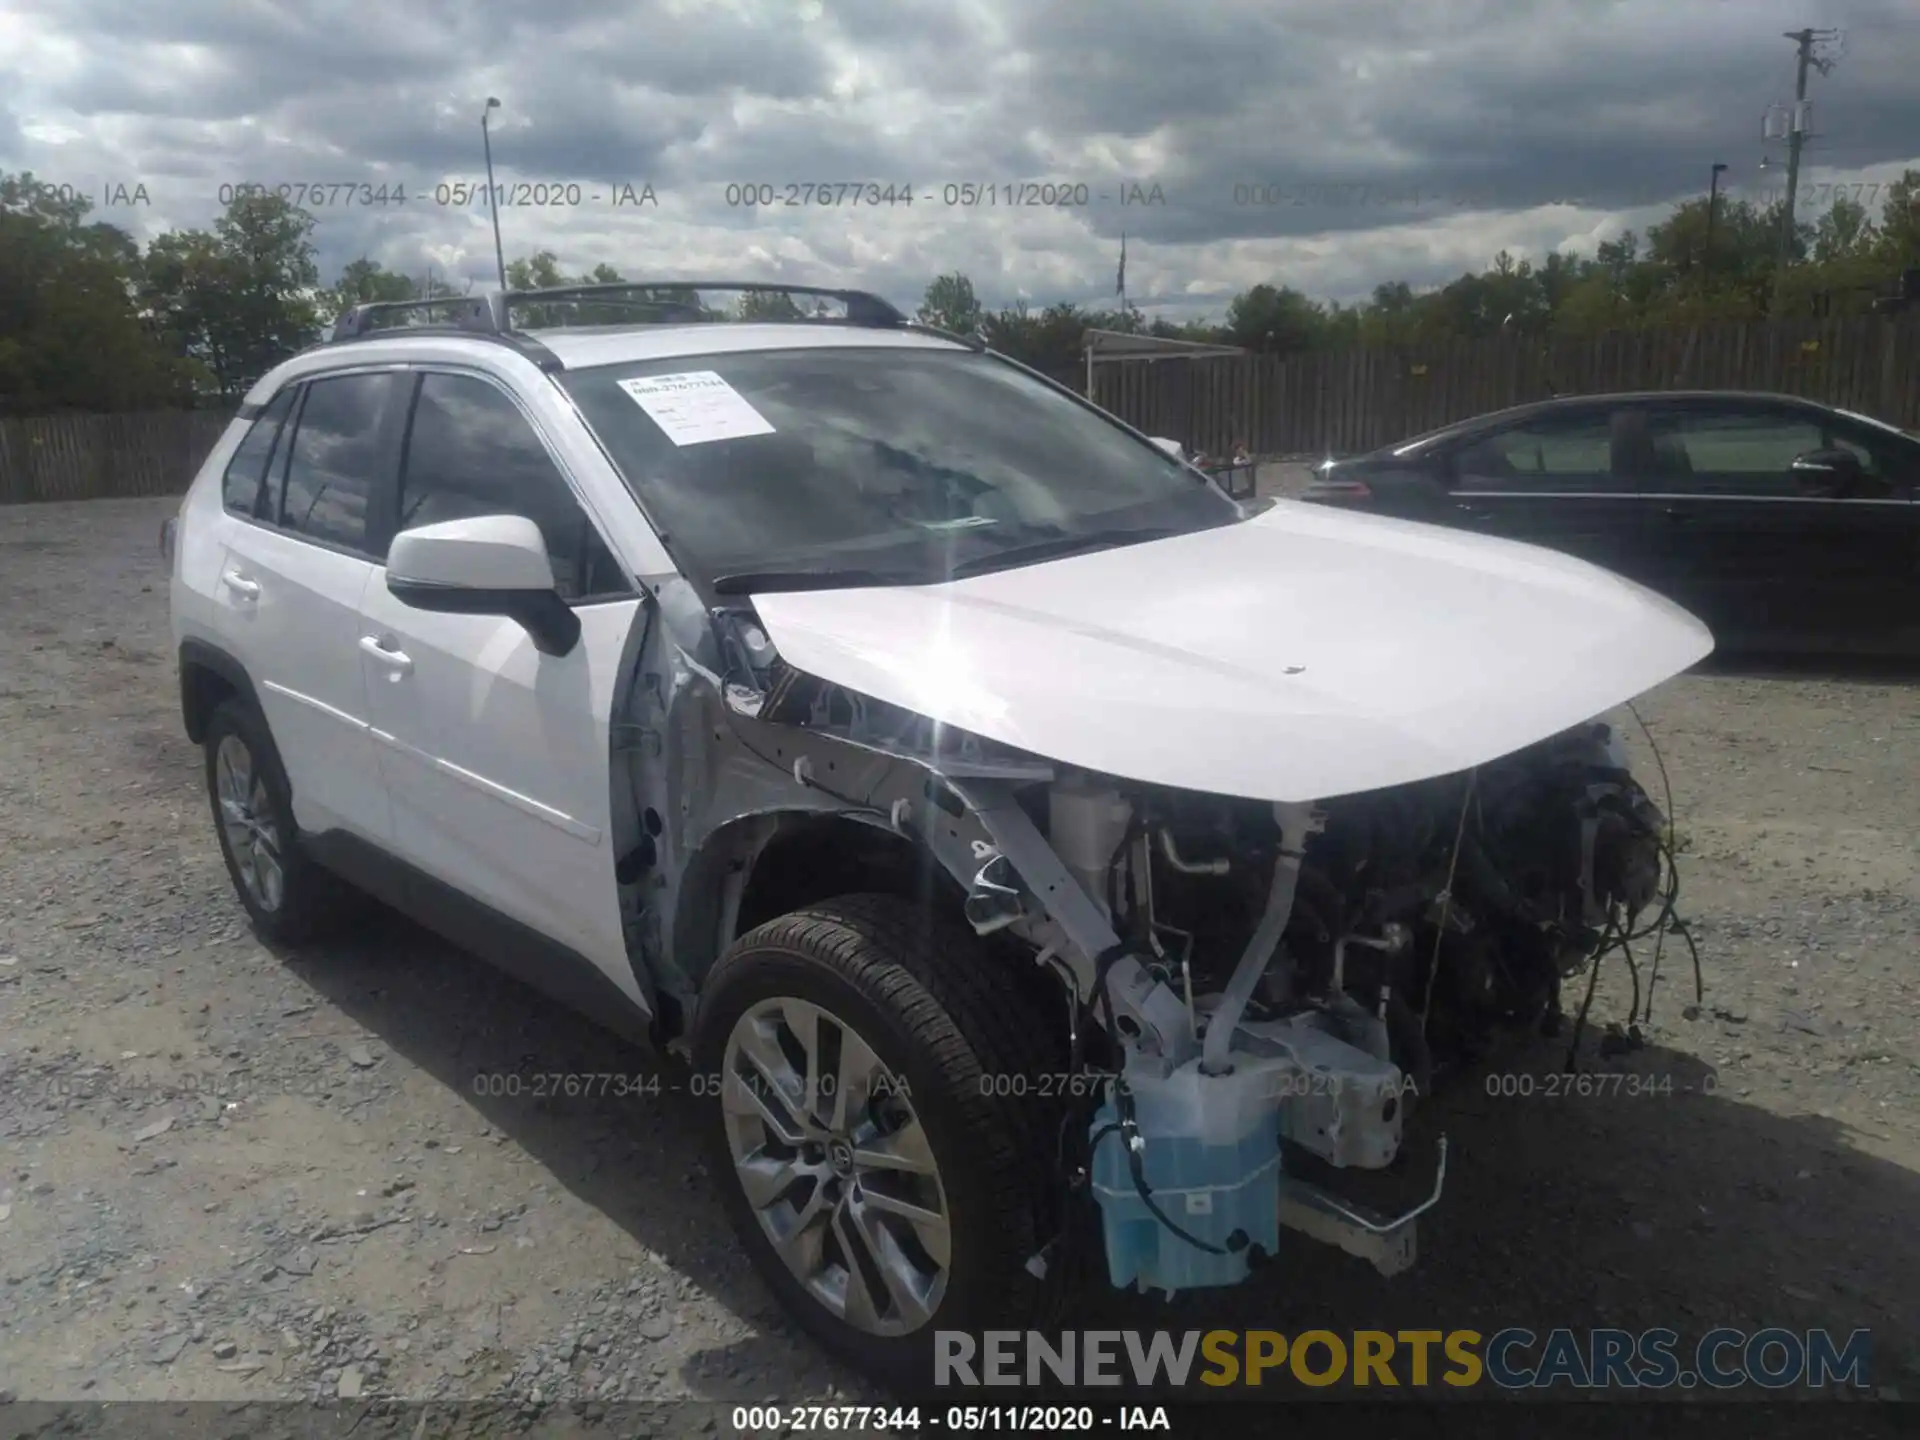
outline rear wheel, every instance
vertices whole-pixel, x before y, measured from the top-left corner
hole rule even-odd
[[[307,857],[298,844],[288,784],[263,718],[249,702],[234,697],[219,704],[209,718],[204,737],[207,782],[218,841],[236,893],[258,933],[270,940],[293,943],[312,938],[360,909],[359,895]]]
[[[712,1166],[731,1219],[766,1282],[801,1323],[849,1365],[892,1384],[923,1384],[932,1374],[934,1331],[1043,1327],[1057,1312],[1063,1286],[1026,1268],[1059,1224],[1061,1180],[1053,1173],[1059,1111],[1035,1078],[1059,1067],[1058,1046],[1023,977],[944,914],[889,896],[852,896],[781,917],[742,937],[708,976],[695,1026],[693,1059],[715,1112],[707,1128]]]

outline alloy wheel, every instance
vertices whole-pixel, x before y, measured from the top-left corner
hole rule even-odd
[[[933,1316],[945,1292],[951,1258],[951,1221],[939,1169],[906,1085],[847,1022],[812,1002],[783,997],[760,1001],[737,1019],[725,1045],[720,1099],[730,1152],[744,1194],[775,1251],[808,1293],[837,1318],[867,1334],[896,1337],[917,1329]]]
[[[285,885],[280,832],[274,820],[272,801],[249,748],[237,734],[222,736],[216,754],[216,796],[223,828],[237,871],[250,899],[264,912],[277,913],[284,899]]]

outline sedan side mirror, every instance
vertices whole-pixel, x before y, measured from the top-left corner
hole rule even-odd
[[[1858,456],[1851,451],[1837,448],[1808,451],[1791,461],[1790,470],[1804,490],[1821,495],[1838,495],[1853,487],[1863,475],[1863,468]]]
[[[1164,437],[1150,437],[1153,444],[1177,460],[1185,461],[1187,457],[1184,447],[1176,440]]]
[[[580,620],[557,593],[550,559],[537,524],[523,516],[493,515],[442,522],[400,532],[392,541],[386,565],[388,592],[412,608],[443,613],[496,615],[513,619],[524,628],[540,653],[561,656],[571,653],[581,634]]]

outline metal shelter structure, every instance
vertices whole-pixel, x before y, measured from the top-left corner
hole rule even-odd
[[[1245,356],[1248,352],[1242,347],[1172,339],[1126,332],[1089,328],[1084,332],[1083,341],[1086,369],[1086,393],[1090,400],[1092,396],[1095,364],[1137,360],[1184,360]]]

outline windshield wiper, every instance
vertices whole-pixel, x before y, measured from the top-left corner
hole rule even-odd
[[[928,582],[925,577],[863,569],[823,569],[819,570],[777,570],[731,573],[715,578],[711,586],[718,595],[736,595],[764,592],[769,593],[905,585]]]
[[[971,558],[954,566],[950,572],[951,578],[959,579],[1035,562],[1097,550],[1148,542],[1187,532],[1182,529],[1160,527],[1098,530],[1061,535]]]
[[[860,568],[805,570],[774,570],[732,573],[717,577],[711,584],[716,594],[731,595],[877,587],[931,585],[1079,553],[1153,541],[1189,532],[1184,526],[1104,529],[1052,536],[987,554],[975,556],[946,568],[923,573],[886,572]]]

